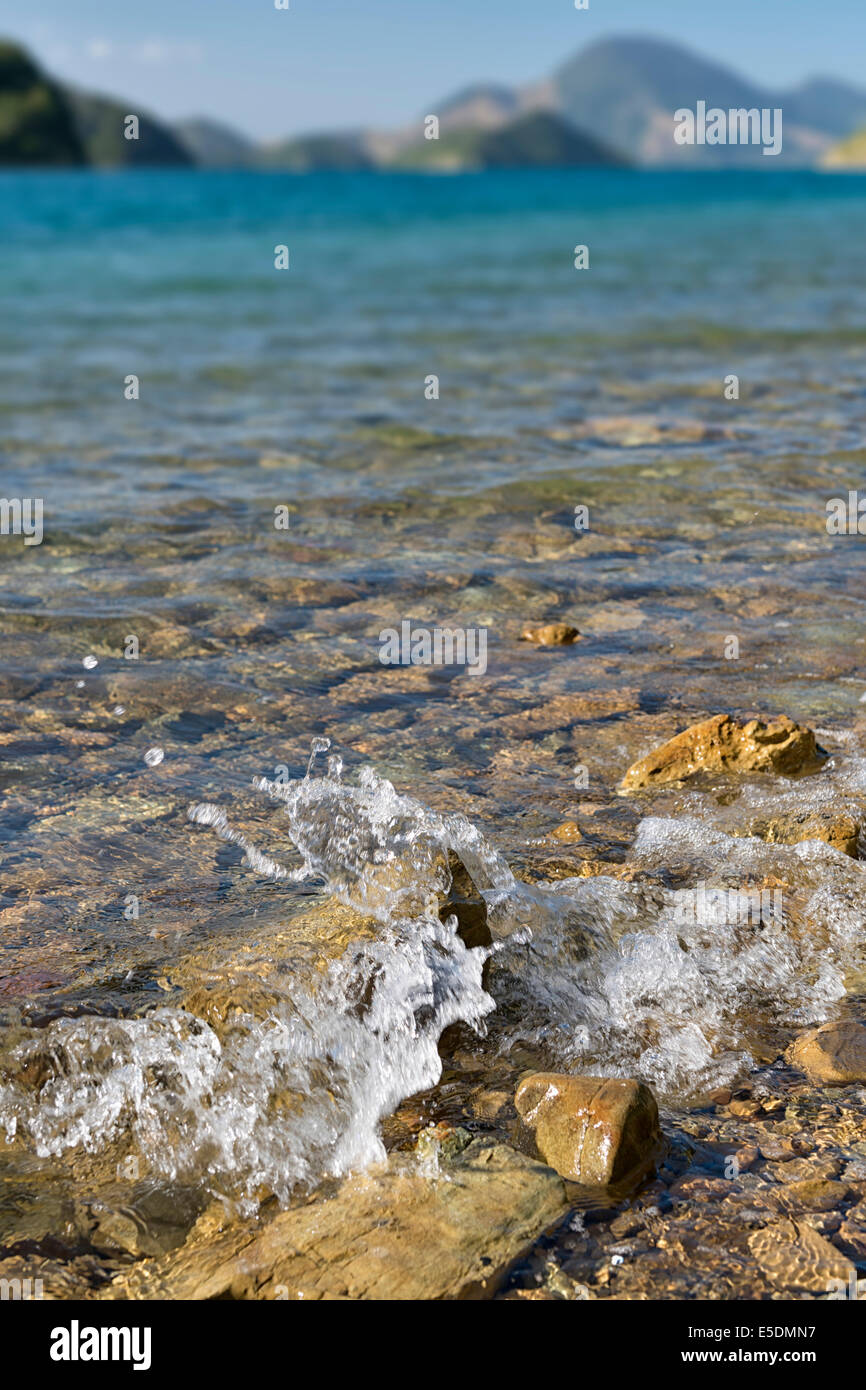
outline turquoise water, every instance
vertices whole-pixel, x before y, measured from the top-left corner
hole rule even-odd
[[[586,414],[627,413],[630,399],[646,400],[657,410],[682,411],[690,397],[737,370],[752,398],[770,390],[779,407],[774,451],[810,442],[782,407],[795,410],[805,391],[829,391],[837,415],[834,448],[859,447],[857,412],[845,408],[860,389],[866,292],[861,271],[866,179],[854,177],[604,173],[505,173],[449,178],[227,174],[0,174],[0,238],[4,249],[0,340],[3,465],[7,488],[37,487],[54,498],[53,527],[122,508],[146,491],[148,506],[172,505],[199,492],[189,466],[209,462],[207,494],[248,509],[269,481],[250,473],[262,451],[309,451],[317,467],[303,482],[304,494],[366,496],[398,496],[416,477],[362,466],[368,440],[389,423],[478,441],[467,469],[424,467],[424,488],[470,490],[485,481],[521,480],[560,462],[562,452],[543,430]],[[131,371],[142,378],[141,400],[133,406],[123,400],[122,379]],[[702,408],[710,421],[731,420],[720,392]],[[422,385],[430,372],[441,377],[441,400],[426,403]],[[290,245],[291,271],[273,270],[273,247]],[[590,245],[591,270],[575,272],[572,247]]]

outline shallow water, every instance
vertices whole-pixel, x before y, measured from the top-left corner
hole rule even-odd
[[[2,537],[2,1043],[9,1245],[59,1232],[49,1215],[32,1222],[32,1192],[60,1194],[91,1160],[96,1194],[132,1152],[157,1193],[179,1183],[189,1220],[213,1192],[253,1204],[371,1161],[439,1117],[509,1132],[487,1102],[535,1065],[643,1076],[657,1087],[674,1128],[719,1084],[792,1085],[778,1057],[798,1026],[830,1016],[862,978],[863,868],[835,851],[730,838],[767,805],[864,807],[863,540],[826,534],[825,502],[858,486],[862,471],[865,178],[601,174],[448,178],[224,175],[1,176],[0,432],[4,495],[44,498],[44,543]],[[615,787],[629,763],[678,729],[714,711],[787,713],[817,728],[833,760],[819,776],[620,798]],[[699,921],[684,939],[671,894],[702,882],[733,888],[771,878],[786,883],[786,920],[755,936]],[[435,913],[443,852],[457,844],[481,869],[496,944],[487,970]],[[488,669],[381,666],[379,632],[411,623],[488,629]],[[184,1012],[192,991],[231,975],[250,1021],[224,1033]],[[216,803],[244,841],[289,870],[276,881],[188,810]],[[528,621],[569,620],[584,636],[574,647],[545,650],[517,640]],[[346,771],[303,780],[312,739],[329,738]],[[584,839],[567,846],[547,838],[564,819],[579,819]],[[252,787],[261,777],[302,797],[293,806]],[[476,1025],[440,1050],[439,1032],[459,1018]],[[591,272],[573,270],[575,243],[591,245]],[[273,270],[273,247],[290,244],[291,271]],[[126,374],[140,376],[141,400],[123,400]],[[728,374],[740,375],[741,400],[723,399]],[[440,400],[424,400],[429,374],[440,376]],[[274,529],[276,506],[290,509],[289,530]],[[589,530],[574,530],[579,505],[589,507]]]

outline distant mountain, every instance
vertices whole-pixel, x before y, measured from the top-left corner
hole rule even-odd
[[[495,129],[462,127],[440,136],[439,140],[422,140],[402,152],[393,163],[398,168],[449,171],[502,168],[611,166],[623,163],[620,157],[600,142],[579,132],[554,113],[535,111],[520,117],[506,125]]]
[[[258,148],[256,160],[259,167],[284,170],[299,173],[315,170],[346,171],[369,169],[375,167],[375,161],[368,150],[363,133],[331,133],[305,136]]]
[[[777,163],[812,164],[837,137],[865,119],[866,93],[828,80],[815,80],[786,95],[755,85],[736,73],[699,56],[677,44],[640,36],[600,41],[586,48],[554,73],[549,97],[555,109],[578,127],[616,147],[640,163],[669,165],[768,164],[758,146],[677,146],[673,140],[673,114],[682,107],[694,110],[698,101],[705,101],[708,108],[783,108],[784,146]]]
[[[233,168],[245,167],[255,162],[258,148],[252,141],[224,124],[205,118],[191,118],[174,125],[172,129],[175,137],[194,162],[202,167]]]
[[[786,117],[805,126],[811,126],[825,133],[839,137],[843,137],[858,129],[866,127],[866,92],[832,79],[816,78],[795,89],[784,97],[784,106]]]
[[[44,76],[22,48],[10,42],[0,41],[0,165],[79,165],[86,162],[85,152],[68,103],[60,87]]]
[[[864,129],[834,146],[827,152],[822,161],[822,167],[829,170],[845,171],[866,171],[866,129]]]
[[[66,93],[89,164],[102,167],[187,166],[194,162],[191,155],[167,126],[137,109],[135,104],[123,105],[111,99],[67,89]],[[125,118],[132,113],[139,118],[139,139],[126,139],[124,132]]]
[[[588,47],[558,70],[553,78],[557,110],[591,133],[610,142],[641,163],[674,162],[679,151],[673,140],[673,112],[681,107],[693,107],[702,98],[711,106],[762,106],[761,94],[743,80],[677,46],[646,38],[604,40]]]
[[[520,111],[520,97],[513,89],[489,84],[479,84],[460,91],[437,107],[435,112],[440,122],[440,130],[447,131],[468,127],[480,129],[497,129],[514,119]]]
[[[0,42],[0,164],[191,165],[214,168],[254,167],[300,173],[312,170],[360,170],[395,167],[428,170],[625,163],[659,167],[810,166],[853,158],[844,140],[866,127],[866,90],[819,76],[787,92],[774,92],[673,42],[636,35],[602,40],[583,49],[550,75],[518,89],[492,83],[477,83],[428,108],[414,123],[398,129],[311,133],[261,147],[219,121],[197,117],[172,126],[110,98],[65,90],[45,76],[18,45]],[[783,148],[778,158],[765,159],[760,145],[678,145],[674,139],[674,113],[682,107],[694,111],[698,102],[723,109],[783,109]],[[139,115],[139,141],[124,139],[124,117]],[[424,115],[438,116],[440,139],[424,140]]]

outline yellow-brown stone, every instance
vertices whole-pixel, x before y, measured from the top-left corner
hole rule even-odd
[[[747,834],[770,843],[792,845],[811,840],[824,842],[852,858],[857,858],[861,823],[850,814],[831,810],[818,810],[789,813],[773,817],[756,818],[749,823]]]
[[[789,1049],[788,1056],[792,1064],[804,1072],[815,1085],[841,1085],[866,1083],[866,1026],[854,1019],[827,1024],[798,1038]]]
[[[650,1165],[660,1137],[657,1103],[650,1089],[636,1080],[569,1076],[550,1073],[536,1073],[524,1078],[516,1092],[515,1105],[525,1124],[533,1130],[538,1151],[564,1178],[587,1185],[607,1185],[618,1182]]]
[[[741,774],[756,773],[772,773],[790,775],[818,770],[826,756],[817,746],[814,733],[783,716],[767,723],[757,719],[743,721],[726,714],[719,714],[687,729],[630,767],[620,786],[626,792],[682,781],[701,771]]]
[[[533,626],[529,625],[524,628],[521,634],[521,639],[538,645],[549,646],[571,645],[579,639],[581,635],[577,629],[567,624],[561,623],[554,623],[545,625]]]

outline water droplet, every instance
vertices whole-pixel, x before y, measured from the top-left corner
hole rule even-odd
[[[343,769],[343,760],[341,756],[336,754],[329,757],[327,765],[328,777],[334,781],[340,781]]]
[[[316,756],[320,753],[326,752],[331,747],[331,740],[326,737],[315,737],[311,743],[311,753],[306,773],[307,778],[311,775]]]
[[[125,712],[125,707],[121,705],[118,705],[113,708],[112,713],[117,716],[123,715]]]
[[[82,680],[78,680],[75,684],[77,689],[83,689],[86,683]]]
[[[86,669],[91,670],[97,667],[98,663],[97,657],[93,655],[89,655],[83,658],[82,664]]]
[[[158,765],[163,761],[164,755],[164,750],[158,747],[150,748],[145,754],[144,759],[145,763],[150,767],[154,767]]]

